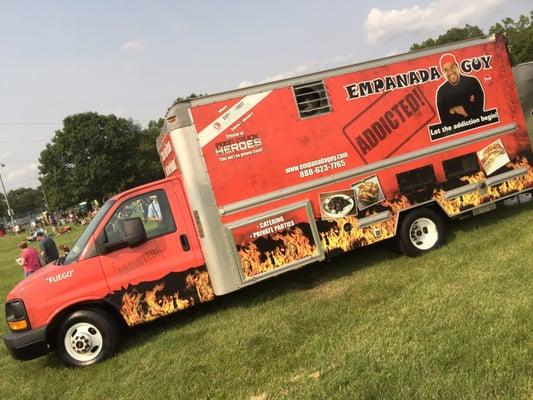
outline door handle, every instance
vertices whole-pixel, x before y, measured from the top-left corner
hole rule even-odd
[[[180,234],[180,240],[182,248],[185,251],[189,251],[190,249],[190,244],[186,234],[182,234],[181,236]]]

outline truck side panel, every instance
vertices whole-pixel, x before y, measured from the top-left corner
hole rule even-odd
[[[489,208],[494,202],[530,189],[533,185],[532,153],[503,38],[498,37],[415,53],[320,73],[191,101],[190,124],[197,135],[196,144],[201,150],[202,158],[196,161],[206,170],[206,178],[220,215],[209,219],[225,234],[217,252],[234,253],[231,266],[207,262],[209,270],[219,270],[222,277],[229,270],[235,288],[334,254],[367,245],[396,235],[400,213],[425,204],[438,204],[449,217]],[[176,142],[181,135],[178,128],[172,134]]]
[[[398,156],[492,128],[517,123],[518,133],[505,140],[504,146],[511,160],[515,161],[520,153],[529,149],[525,126],[512,80],[512,76],[503,41],[496,41],[451,52],[463,68],[463,78],[475,78],[481,87],[484,104],[479,114],[448,124],[442,123],[438,110],[437,93],[446,81],[440,67],[440,53],[328,78],[323,81],[331,111],[301,119],[292,86],[285,86],[262,93],[194,107],[191,111],[218,204],[226,209],[228,205],[264,194],[277,191]],[[388,174],[380,183],[386,199],[399,190],[395,175]],[[435,165],[437,180],[441,182],[446,180],[441,166]],[[314,201],[314,211],[319,214],[318,202]],[[471,151],[480,151],[482,147],[471,147]]]

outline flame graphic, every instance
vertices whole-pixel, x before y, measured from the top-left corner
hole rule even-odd
[[[396,225],[399,213],[415,205],[405,195],[400,195],[380,203],[380,210],[390,210],[390,216],[387,220],[363,227],[359,227],[359,219],[354,216],[348,216],[334,220],[327,231],[320,232],[320,244],[326,253],[335,250],[347,251],[393,237],[396,233]],[[306,257],[316,254],[316,245],[298,228],[284,232],[272,234],[270,238],[272,242],[281,241],[273,250],[263,251],[254,243],[243,244],[238,248],[244,274],[248,277],[254,276],[283,266]],[[526,158],[519,158],[516,162],[510,163],[506,166],[516,169],[527,168],[527,173],[522,176],[510,179],[498,185],[492,186],[481,192],[473,192],[448,200],[444,198],[445,193],[444,189],[435,189],[434,198],[450,216],[473,207],[477,207],[486,203],[533,187],[533,169]],[[487,180],[483,171],[460,179],[466,184],[477,183]],[[365,212],[365,218],[378,213],[375,207]]]
[[[123,294],[121,313],[129,326],[153,320],[157,318],[189,307],[192,303],[187,299],[180,299],[178,293],[168,296],[158,296],[158,293],[164,288],[164,284],[158,284],[152,290],[141,293],[136,290]]]
[[[487,188],[486,192],[480,192],[478,191],[469,193],[450,199],[444,199],[445,191],[442,189],[435,190],[434,197],[447,213],[449,215],[454,215],[468,209],[478,207],[486,203],[497,200],[508,195],[520,192],[533,186],[533,169],[525,158],[521,158],[515,162],[507,164],[507,166],[516,169],[523,168],[527,168],[527,172],[525,175],[505,181],[499,185],[492,186]],[[486,177],[485,173],[481,171],[475,174],[461,178],[465,184],[475,184],[485,181]]]
[[[131,326],[146,322],[151,321],[159,317],[185,309],[195,304],[195,298],[192,296],[185,298],[180,297],[179,291],[169,295],[160,295],[165,286],[164,282],[160,282],[155,285],[152,290],[141,292],[134,288],[130,291],[126,291],[122,297],[122,305],[120,311],[128,325]],[[187,275],[185,282],[188,289],[194,289],[202,303],[214,299],[214,293],[210,283],[207,271],[200,272],[196,271]]]
[[[281,267],[290,263],[304,258],[316,254],[316,246],[310,242],[309,238],[304,234],[300,228],[296,228],[282,232],[271,234],[272,242],[279,241],[283,242],[270,251],[261,252],[255,243],[243,245],[239,250],[243,271],[246,277],[251,277]]]
[[[411,206],[411,202],[405,196],[401,195],[399,197],[383,202],[382,206],[390,210],[391,214],[388,220],[367,226],[362,228],[358,228],[358,219],[353,216],[336,219],[336,226],[332,227],[329,231],[321,233],[321,242],[324,249],[327,252],[338,249],[347,251],[393,237],[395,233],[396,217],[399,211]],[[367,217],[376,214],[378,211],[369,211],[364,215]],[[353,227],[350,231],[343,228],[349,223]]]
[[[187,288],[191,289],[195,288],[197,295],[201,302],[211,301],[215,297],[213,289],[210,283],[209,276],[207,271],[199,272],[201,271],[196,271],[196,272],[187,276],[186,281]]]
[[[357,218],[353,217],[349,217],[341,218],[336,220],[337,225],[328,231],[321,233],[321,242],[324,249],[327,252],[338,249],[345,251],[351,250],[357,247],[368,245],[393,236],[395,231],[395,218],[392,216],[386,221],[362,228],[356,228],[357,222]],[[348,231],[344,228],[347,223],[354,227]],[[375,233],[379,231],[379,235]]]
[[[385,207],[390,208],[393,213],[397,213],[404,209],[408,208],[413,205],[412,204],[408,199],[406,196],[402,195],[400,197],[394,198],[390,200],[386,200],[383,204]]]

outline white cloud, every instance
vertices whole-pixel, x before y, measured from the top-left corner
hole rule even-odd
[[[329,63],[332,64],[343,64],[351,62],[354,62],[354,59],[355,55],[353,54],[343,54],[345,55],[340,55],[333,58]]]
[[[264,83],[286,79],[296,76],[303,75],[314,72],[336,67],[336,66],[343,65],[351,61],[353,62],[354,56],[353,54],[347,54],[345,55],[341,55],[321,62],[311,61],[306,62],[295,67],[294,69],[271,76],[267,77],[259,82],[257,83]],[[242,88],[254,85],[256,83],[245,79],[239,83],[238,88]]]
[[[0,162],[3,162],[10,158],[13,154],[12,152],[6,152],[4,153],[0,153]]]
[[[391,51],[385,55],[385,57],[389,57],[394,56],[402,53],[397,49],[395,49]]]
[[[19,187],[18,182],[25,182],[31,179],[35,179],[37,182],[38,170],[38,163],[30,163],[28,166],[21,168],[16,169],[7,173],[7,177],[6,181],[9,182],[9,186],[12,188]]]
[[[271,76],[267,77],[259,82],[259,84],[264,83],[286,79],[297,75],[301,75],[311,71],[312,66],[317,64],[311,61],[300,65],[290,71],[288,71]],[[254,81],[244,80],[239,83],[238,87],[241,88],[247,87],[256,84]]]
[[[400,34],[411,33],[427,33],[446,30],[453,27],[461,27],[468,23],[472,25],[481,23],[498,8],[504,6],[505,0],[485,0],[481,6],[478,2],[467,2],[463,0],[437,0],[424,7],[417,5],[408,8],[384,10],[375,7],[370,11],[365,22],[366,41],[371,44],[385,41]]]
[[[273,76],[267,77],[260,83],[262,83],[281,80],[293,77],[294,76],[305,74],[311,72],[312,70],[316,70],[317,63],[313,61],[310,61],[303,64],[299,65],[292,70],[277,74]]]
[[[114,115],[115,115],[118,117],[124,118],[128,118],[128,116],[125,107],[121,106],[118,106],[114,111]]]
[[[135,39],[136,40],[131,40],[123,44],[122,43],[121,50],[130,51],[139,51],[141,52],[145,50],[146,46],[146,42],[145,40],[141,40]]]
[[[130,72],[134,70],[134,67],[132,65],[128,64],[122,64],[121,66],[122,70],[126,72]]]
[[[254,82],[246,80],[242,81],[241,81],[238,86],[239,89],[242,88],[248,87],[253,85],[254,83]]]

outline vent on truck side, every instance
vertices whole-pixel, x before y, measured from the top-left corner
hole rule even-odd
[[[431,191],[435,187],[436,181],[434,170],[432,165],[428,165],[423,167],[400,173],[396,175],[400,193],[406,195],[425,190]]]
[[[319,81],[295,86],[293,88],[298,110],[301,118],[306,118],[312,116],[320,115],[330,111],[330,107],[326,91],[323,82]]]
[[[468,175],[474,174],[480,171],[480,168],[477,159],[476,153],[470,153],[465,155],[451,159],[443,161],[443,168],[445,173],[446,179],[450,179],[463,176]]]

